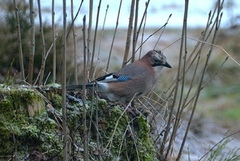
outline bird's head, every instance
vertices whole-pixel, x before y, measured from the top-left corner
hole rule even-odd
[[[162,51],[158,50],[152,50],[148,52],[142,59],[147,59],[151,65],[151,66],[155,67],[160,66],[164,67],[164,66],[168,68],[172,68],[170,64],[166,61],[166,58]]]

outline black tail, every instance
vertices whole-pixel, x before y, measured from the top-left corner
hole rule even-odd
[[[82,89],[83,87],[83,85],[69,85],[66,87],[67,91],[69,91],[78,89]]]
[[[83,87],[84,86],[80,84],[78,85],[69,85],[66,87],[67,91],[77,90],[78,89],[82,89]],[[94,84],[88,84],[87,83],[86,88],[90,88],[94,86]]]

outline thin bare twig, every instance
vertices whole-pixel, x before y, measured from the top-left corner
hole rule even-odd
[[[176,132],[178,128],[182,113],[184,108],[182,106],[183,96],[185,84],[185,72],[186,68],[187,50],[187,25],[188,9],[189,1],[187,0],[185,2],[185,8],[184,15],[182,37],[183,38],[181,42],[181,48],[184,48],[180,50],[182,51],[180,52],[184,52],[183,60],[182,79],[182,83],[180,96],[179,101],[178,107],[178,111],[176,115],[176,118],[175,123],[173,128],[173,132],[172,137],[174,134],[174,138],[176,136]],[[178,155],[176,160],[180,160],[182,153],[182,148],[179,149]],[[181,147],[183,147],[185,142],[184,141],[181,145]],[[180,55],[182,55],[181,53]],[[181,57],[180,58],[181,60]]]
[[[77,62],[77,58],[76,54],[77,56],[76,49],[76,35],[75,30],[74,15],[74,7],[73,0],[71,0],[71,14],[72,24],[71,22],[72,27],[73,41],[73,55],[74,61],[73,59],[74,65],[74,80],[75,84],[78,84],[78,73]]]
[[[55,0],[52,0],[52,33],[53,49],[53,73],[52,71],[53,75],[53,83],[57,82],[56,81],[56,40],[55,42],[56,34],[55,19]]]
[[[122,65],[123,68],[127,63],[128,56],[130,48],[130,44],[132,32],[132,27],[133,29],[132,25],[134,16],[134,12],[135,0],[132,0],[131,6],[130,15],[128,26],[127,36],[126,41],[125,49]]]
[[[68,156],[67,141],[67,125],[66,108],[66,46],[66,26],[67,24],[66,20],[67,16],[66,9],[66,0],[63,0],[63,40],[62,51],[63,49],[62,56],[62,107],[63,125],[63,146],[64,144],[63,153],[63,161],[67,161],[68,159],[67,154]]]
[[[113,45],[114,43],[117,30],[119,22],[119,18],[122,4],[122,0],[120,0],[120,2],[118,12],[116,23],[114,31],[114,33],[112,41],[110,48],[109,55],[108,54],[108,59],[106,68],[106,72],[107,72],[109,67],[112,51]]]
[[[147,16],[147,8],[150,0],[144,4],[147,6],[145,7],[144,18],[144,22],[142,18],[142,20],[140,24],[138,34],[140,32],[140,28],[142,24],[142,21],[143,23],[143,27],[142,31],[141,44],[143,43],[143,42],[145,31]],[[141,45],[139,55],[139,60],[141,57],[142,51],[142,47]]]
[[[92,37],[92,21],[93,5],[93,0],[89,0],[89,17],[88,30],[87,45],[87,73],[88,71],[87,76],[88,81],[90,76],[90,75],[89,71],[90,73],[90,68],[91,68],[90,64],[91,58],[91,53],[90,48],[91,42],[90,44]]]
[[[142,25],[143,25],[142,33],[141,44],[143,43],[143,40],[145,29],[147,17],[147,11],[150,1],[151,0],[147,0],[149,1],[145,2],[145,8],[141,21],[137,32],[136,39],[138,39],[138,35],[139,36]],[[139,60],[141,58],[142,46],[140,49],[139,56]]]
[[[194,71],[192,75],[190,86],[188,91],[184,99],[183,106],[182,104],[183,108],[183,109],[188,105],[187,101],[190,95],[191,90],[192,92],[193,83],[194,83],[197,72],[198,66],[199,68],[201,54],[202,52],[202,50],[205,45],[206,44],[202,41],[198,41],[193,50],[191,55],[189,57],[187,61],[188,62],[192,62],[188,64],[190,65],[189,66],[185,71],[185,73],[187,73],[191,66],[192,66],[196,59],[197,57],[197,61],[195,66],[194,64]],[[205,32],[202,33],[202,38],[200,39],[205,40],[207,32],[210,24],[211,14],[209,14],[208,22],[207,23],[204,32],[205,30]],[[190,61],[192,56],[193,56],[199,45],[200,45],[200,49],[199,50],[196,54],[196,56],[191,60],[193,61]]]
[[[25,75],[24,66],[23,55],[22,46],[21,33],[21,29],[19,17],[19,12],[16,4],[16,0],[13,0],[14,5],[15,9],[15,15],[17,22],[16,29],[17,27],[17,34],[19,49],[19,59],[20,67],[21,79],[25,80]]]
[[[28,83],[31,84],[32,84],[33,79],[34,63],[35,47],[35,24],[34,17],[35,13],[33,7],[33,0],[28,1],[30,2],[30,22],[31,26],[30,31],[30,44],[29,42],[30,46],[29,57],[28,74]]]
[[[140,44],[140,45],[135,52],[137,52],[144,44],[145,43],[149,40],[147,39],[149,39],[154,35],[165,27],[168,23],[172,15],[173,14],[170,14],[165,24],[158,29],[147,37],[143,42],[143,43]]]
[[[56,43],[56,39],[59,37],[56,35],[54,40],[53,42],[46,53],[45,57],[43,58],[46,60],[47,60],[47,56],[48,58],[50,52],[53,47],[54,43],[55,40]],[[40,74],[40,72],[39,72],[34,83],[34,85],[36,85],[38,80],[39,80]]]
[[[225,140],[231,137],[232,136],[233,136],[240,133],[240,130],[237,131],[225,136],[219,141],[211,148],[198,160],[201,161],[203,158],[204,160],[204,156],[205,157],[212,151],[214,151],[212,150]]]
[[[136,45],[138,37],[137,31],[138,19],[139,2],[139,0],[136,0],[135,14],[134,19],[135,19],[134,24],[133,36],[132,47],[132,57],[131,62],[134,62],[135,60],[135,53]]]
[[[168,118],[166,129],[166,131],[164,135],[163,142],[160,149],[160,153],[163,154],[165,144],[166,144],[169,131],[171,123],[172,123],[172,119],[174,107],[177,101],[178,88],[179,84],[180,72],[182,65],[182,49],[180,49],[179,58],[178,66],[177,79],[174,90],[173,102],[172,103],[170,106],[171,108]],[[184,32],[185,29],[184,28],[186,22],[185,21],[187,18],[187,12],[186,3],[188,2],[185,2],[185,6],[183,22],[183,27],[181,43],[182,43],[181,47],[183,46],[183,42]],[[174,135],[171,135],[168,147],[164,158],[166,159],[168,157],[170,150],[172,146],[173,138],[174,140]]]
[[[44,35],[42,20],[41,7],[41,5],[40,0],[38,0],[38,4],[39,20],[40,29],[42,44],[43,50],[42,57],[42,61],[39,73],[40,73],[39,84],[40,85],[44,84],[43,83],[43,79],[45,70],[46,58],[45,60],[46,50],[46,45]]]
[[[199,42],[203,43],[214,46],[221,49],[232,61],[240,67],[240,64],[237,60],[232,57],[234,56],[232,56],[221,46],[214,44],[213,44],[200,40],[190,37],[187,38],[197,41],[201,41]]]
[[[94,67],[93,63],[94,61],[95,51],[96,45],[96,41],[98,28],[99,14],[100,16],[101,2],[103,0],[99,0],[98,8],[96,17],[96,21],[94,33],[93,43],[91,62],[90,69],[89,73],[90,72],[89,76],[91,80],[93,77]]]
[[[184,146],[185,140],[186,142],[186,138],[188,134],[188,133],[192,120],[196,107],[197,103],[200,93],[200,92],[202,88],[203,80],[208,64],[210,57],[212,53],[213,46],[211,46],[205,62],[204,68],[202,73],[200,81],[198,86],[196,98],[195,98],[192,111],[190,116],[186,130],[184,136],[180,149],[180,151],[177,158],[178,160],[180,159],[182,150]],[[216,22],[214,26],[215,26],[215,30],[214,31],[212,40],[212,44],[214,44],[216,36],[217,33],[219,28],[221,19],[221,14],[220,14],[222,7],[222,3],[221,5],[220,0],[216,3],[218,3],[217,7],[218,9],[216,10],[218,10],[215,22]]]
[[[188,69],[186,69],[184,74],[186,74],[192,66],[198,56],[198,60],[196,65],[195,66],[195,70],[199,69],[198,68],[198,63],[200,59],[200,54],[202,50],[202,49],[205,44],[203,41],[200,42],[200,41],[198,41],[191,53],[189,57],[188,58],[187,62],[190,62],[187,68]],[[206,31],[208,30],[210,24],[211,24],[210,20],[211,18],[211,14],[209,14],[208,21],[206,25],[205,32],[202,32],[201,40],[206,40],[205,39],[206,35]],[[176,77],[175,79],[166,92],[168,92],[171,88],[172,88],[172,92],[169,92],[169,96],[173,94],[174,88],[171,87],[173,87],[174,87],[173,82],[174,84],[177,80]],[[166,47],[161,50],[163,50],[180,40],[184,39],[182,38],[180,38],[176,40],[172,43]],[[201,44],[201,46],[199,50],[200,51],[195,51],[199,48],[197,47]],[[191,59],[193,55],[195,55],[193,59],[191,61]],[[178,81],[182,80],[182,77],[180,77],[180,79]],[[190,92],[191,90],[191,85],[189,90]],[[183,72],[181,68],[181,73],[183,73],[184,71]],[[193,78],[195,77],[193,73]],[[194,53],[197,52],[197,54]],[[193,80],[192,81],[193,83]]]
[[[225,64],[228,59],[228,58],[227,56],[215,72],[208,80],[207,79],[203,85],[202,84],[201,90],[205,88],[204,87],[208,85],[208,84],[219,72],[222,68],[224,64]],[[185,109],[185,107],[186,107],[193,101],[197,94],[197,92],[194,92],[196,93],[192,96],[193,97],[189,99],[189,101],[184,104],[183,104]]]
[[[102,39],[104,31],[106,19],[108,11],[109,6],[108,4],[105,12],[105,14],[103,24],[101,32],[101,34],[99,42],[98,52],[96,65],[93,73],[93,77],[95,77],[95,76],[97,69],[100,58],[100,53],[101,49]]]
[[[83,126],[84,130],[83,128],[84,139],[83,137],[84,145],[84,160],[87,161],[88,161],[88,136],[86,114],[86,83],[87,79],[86,81],[87,75],[87,54],[86,47],[87,49],[86,44],[86,36],[85,32],[86,28],[86,15],[84,15],[83,20],[83,26],[82,30],[83,34],[83,42],[84,62],[84,66],[83,83],[83,94],[82,98],[83,104]]]
[[[80,11],[84,0],[82,0],[78,8],[77,12],[74,17],[71,24],[70,23],[70,27],[68,29],[67,35],[66,39],[68,39],[70,32],[74,23],[75,22],[78,15]]]

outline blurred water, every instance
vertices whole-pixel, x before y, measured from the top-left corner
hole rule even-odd
[[[151,0],[148,8],[147,21],[147,27],[159,27],[165,24],[170,14],[172,14],[168,24],[169,27],[181,27],[182,25],[185,1],[183,0],[179,1],[173,0],[164,1],[160,0]],[[199,1],[195,0],[190,0],[189,4],[188,27],[204,27],[207,21],[209,11],[214,9],[214,5],[217,0],[203,0]],[[109,5],[109,7],[105,27],[108,28],[115,28],[116,21],[120,0],[102,0],[100,15],[99,24],[100,28],[102,26],[107,5]],[[235,16],[240,15],[239,9],[240,5],[240,0],[225,0],[224,5],[223,15],[222,22],[222,26],[231,26],[230,19]],[[126,28],[128,24],[131,1],[127,0],[123,0],[122,7],[119,19],[119,28]],[[89,1],[84,0],[79,16],[76,21],[76,25],[81,25],[83,16],[86,15],[88,20]],[[55,1],[56,20],[61,26],[63,13],[62,10],[62,1]],[[139,18],[138,22],[140,22],[142,16],[145,8],[145,1],[139,0]],[[41,0],[42,8],[51,11],[52,2],[48,0]],[[98,5],[99,1],[94,1],[93,14],[93,25],[95,24]],[[67,18],[70,23],[71,20],[71,1],[67,0]],[[73,0],[74,5],[74,13],[76,13],[80,5],[81,0]],[[43,15],[45,21],[51,23],[51,13],[49,12]],[[232,4],[232,7],[226,7],[230,5]]]

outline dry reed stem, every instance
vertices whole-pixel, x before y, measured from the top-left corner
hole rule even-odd
[[[174,43],[181,40],[180,59],[179,57],[178,75],[173,82],[177,83],[170,85],[167,91],[169,94],[167,101],[175,91],[174,100],[178,102],[178,106],[176,116],[173,113],[174,101],[170,109],[170,114],[169,114],[167,127],[160,150],[161,155],[165,152],[165,159],[169,157],[170,152],[173,141],[176,135],[176,132],[178,128],[180,123],[180,119],[182,118],[183,111],[192,101],[193,103],[190,118],[184,136],[177,158],[177,160],[180,160],[185,141],[187,136],[192,119],[196,106],[200,92],[206,85],[220,70],[227,59],[227,57],[213,75],[203,84],[203,78],[206,72],[206,67],[207,69],[209,59],[212,52],[212,47],[218,45],[214,45],[214,43],[221,19],[222,14],[220,12],[223,2],[221,4],[219,0],[218,11],[213,14],[210,12],[208,21],[204,32],[203,33],[202,38],[198,41],[191,54],[187,56],[187,55],[182,56],[181,51],[187,51],[186,46],[188,37],[186,33],[186,26],[183,26],[182,38],[175,41]],[[203,65],[202,78],[199,80],[195,80],[197,72],[197,69],[202,68],[199,66],[202,50],[205,44],[210,44],[210,49],[205,62],[205,65]],[[191,67],[193,67],[194,71],[192,76],[190,80],[190,86],[187,92],[184,96],[183,92],[185,89],[185,76],[188,72]],[[170,142],[168,144],[167,151],[165,151],[165,145],[168,139],[168,132],[173,119],[175,120],[174,122],[173,131],[171,134]],[[194,83],[197,83],[198,89],[196,90],[194,95],[190,96],[191,91],[194,89]],[[211,36],[213,41],[210,43],[206,42]],[[180,96],[178,96],[176,92],[180,91]],[[178,90],[178,84],[182,87]],[[212,22],[214,17],[216,17],[213,23]]]
[[[76,20],[76,18],[77,18],[79,14],[84,0],[82,0],[75,15],[68,29],[67,36],[66,37],[68,40],[69,35],[73,25]]]
[[[39,79],[38,82],[39,80],[39,85],[42,85],[43,83],[44,74],[45,70],[46,58],[45,60],[46,52],[46,45],[44,35],[42,20],[42,16],[41,5],[40,0],[37,1],[38,3],[39,20],[40,29],[42,44],[43,50],[42,57],[42,61],[39,73],[40,75]]]
[[[105,24],[108,11],[109,7],[109,5],[107,5],[104,18],[103,24],[100,37],[98,50],[97,59],[96,65],[93,73],[93,77],[95,77],[95,76],[99,62],[100,58],[100,54],[102,41],[103,36],[104,32]]]
[[[21,29],[19,17],[19,11],[16,4],[16,0],[13,0],[15,11],[15,17],[17,21],[17,26],[16,24],[17,32],[18,45],[19,49],[19,60],[20,68],[21,72],[20,70],[21,79],[23,80],[27,79],[25,77],[24,66],[23,55],[22,46],[21,33]]]
[[[90,78],[90,72],[89,74],[90,70],[91,66],[90,67],[91,59],[91,52],[90,50],[92,38],[92,21],[93,5],[93,0],[89,0],[89,17],[88,24],[89,22],[88,26],[88,30],[87,45],[87,73],[88,71],[87,76],[88,81]]]
[[[46,53],[45,57],[44,58],[44,59],[46,62],[47,58],[49,55],[54,45],[54,42],[56,42],[56,40],[58,37],[59,36],[55,36],[55,38],[53,42]],[[38,80],[39,80],[40,74],[40,72],[39,72],[35,81],[33,85],[36,85]],[[45,82],[46,82],[46,81],[48,77],[45,79]],[[45,84],[47,83],[45,83],[43,83]],[[50,74],[51,74],[51,73],[50,72]]]
[[[192,120],[196,107],[200,93],[201,89],[202,89],[203,79],[205,75],[205,74],[208,64],[210,57],[211,56],[213,47],[211,46],[210,45],[210,49],[208,54],[207,57],[203,70],[202,74],[198,87],[197,91],[197,95],[194,102],[192,110],[185,133],[180,149],[177,158],[177,160],[180,160],[180,156],[181,158],[183,148],[186,141],[186,140],[189,130]],[[218,30],[220,25],[221,19],[221,12],[220,14],[222,7],[220,4],[220,0],[218,2],[218,6],[216,7],[218,11],[216,16],[215,25],[212,26],[215,26],[215,30],[214,31],[212,40],[212,44],[214,44]]]
[[[29,56],[28,73],[28,83],[31,84],[32,84],[33,78],[34,63],[35,47],[35,24],[34,17],[35,13],[33,7],[33,0],[31,0],[29,1],[30,11],[30,26],[31,24],[30,31],[30,41],[29,45],[30,43],[29,52]]]
[[[153,36],[165,27],[168,23],[168,22],[170,19],[172,15],[173,14],[170,14],[165,24],[151,34],[144,40],[136,50],[135,52],[137,52],[144,44],[145,43]]]
[[[55,42],[56,34],[55,19],[55,0],[52,0],[52,33],[53,49],[53,71],[52,69],[53,77],[53,81],[51,82],[55,83],[56,81],[56,62],[57,64],[56,59],[56,40]]]
[[[136,0],[135,14],[134,19],[134,27],[133,31],[132,46],[132,57],[131,62],[134,62],[135,60],[135,52],[138,36],[137,30],[138,20],[138,16],[139,4],[139,0]]]
[[[66,20],[67,16],[66,9],[66,0],[63,0],[63,40],[62,51],[63,49],[62,56],[62,84],[62,108],[63,126],[63,146],[64,144],[63,153],[63,161],[67,161],[68,159],[68,148],[67,133],[67,127],[66,106],[66,47],[67,49],[66,42],[66,27],[67,23]]]
[[[234,58],[232,58],[234,57],[230,55],[232,54],[230,54],[221,46],[214,44],[203,41],[195,38],[189,37],[188,36],[189,39],[201,42],[202,43],[214,46],[222,50],[234,63],[240,67],[240,62],[239,62]]]
[[[92,54],[90,68],[89,74],[90,72],[89,76],[91,80],[93,79],[94,67],[94,59],[95,55],[96,41],[98,29],[98,25],[100,12],[101,6],[101,0],[99,0],[98,8],[97,10],[96,21],[94,33],[93,44],[92,50]]]
[[[95,76],[96,70],[98,65],[100,53],[102,38],[104,31],[104,30],[106,19],[107,14],[109,6],[108,4],[105,12],[105,14],[103,24],[102,31],[101,29],[101,34],[99,42],[99,47],[97,56],[97,60],[96,65],[94,71],[92,75],[93,79]],[[95,112],[96,116],[96,123],[95,125],[97,132],[99,128],[99,124],[98,109],[98,99],[96,99],[96,114]],[[100,144],[100,140],[99,136],[101,135],[97,135],[97,149],[100,150],[102,143],[101,145],[102,141]],[[98,155],[98,159],[101,160],[102,160],[102,159],[101,155]]]
[[[118,12],[116,23],[114,31],[113,38],[111,44],[109,53],[107,62],[106,69],[105,71],[108,72],[110,62],[112,51],[113,46],[115,39],[116,34],[119,22],[119,18],[122,4],[122,0],[120,0],[120,2]]]
[[[83,26],[82,30],[83,34],[83,45],[84,61],[84,66],[83,83],[83,94],[82,98],[83,104],[83,133],[84,149],[84,160],[87,161],[88,159],[88,134],[86,112],[86,83],[88,75],[87,72],[88,66],[87,62],[87,58],[88,54],[86,50],[87,46],[86,45],[86,33],[85,35],[86,29],[86,15],[84,15],[83,20]]]
[[[179,60],[183,59],[183,63],[182,71],[184,71],[179,74],[180,77],[182,74],[182,79],[181,83],[182,83],[180,92],[180,96],[178,104],[178,107],[173,128],[172,136],[171,137],[169,146],[172,142],[176,135],[177,130],[179,126],[179,124],[182,114],[184,108],[182,107],[182,103],[184,95],[185,79],[186,62],[187,56],[187,25],[188,9],[188,5],[189,1],[185,1],[185,6],[183,22],[182,39],[180,47],[180,55]],[[182,150],[180,149],[177,159],[178,160],[180,159]],[[181,68],[180,64],[178,67],[179,68]],[[168,153],[168,151],[167,150],[166,157]],[[183,56],[183,58],[182,59],[182,54]],[[170,150],[170,145],[169,148]],[[185,53],[183,54],[181,53]],[[178,78],[179,80],[179,77]]]
[[[122,67],[126,66],[126,65],[128,61],[127,61],[130,48],[130,42],[131,44],[130,40],[131,42],[132,28],[134,27],[132,27],[134,16],[134,12],[135,0],[132,0],[131,3],[130,15],[128,25],[127,35],[125,48],[123,60],[122,65]]]
[[[144,12],[142,16],[141,22],[140,22],[136,37],[136,39],[137,41],[140,33],[140,29],[141,30],[143,24],[142,35],[141,42],[142,44],[146,25],[147,15],[147,11],[150,1],[151,0],[147,0],[149,1],[145,2],[145,8]],[[141,56],[142,48],[140,48],[139,57],[140,60]]]
[[[73,59],[74,67],[74,80],[75,84],[78,84],[78,74],[77,59],[76,47],[77,48],[76,44],[77,46],[76,42],[76,38],[74,18],[74,5],[73,0],[71,0],[71,16],[72,24],[71,22],[72,26],[73,42],[73,57],[74,61]]]

